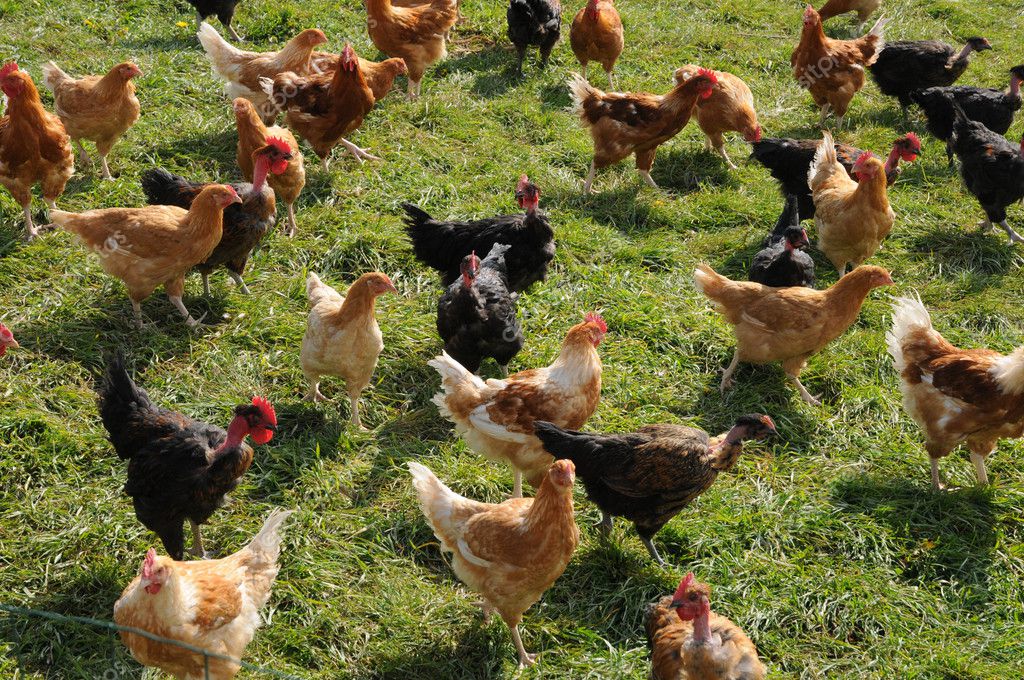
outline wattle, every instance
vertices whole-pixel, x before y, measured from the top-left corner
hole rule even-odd
[[[271,165],[271,173],[278,175],[284,173],[288,167],[288,161],[282,159],[274,161]]]

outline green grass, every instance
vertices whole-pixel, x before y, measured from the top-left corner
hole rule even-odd
[[[520,300],[527,342],[513,369],[547,364],[567,329],[591,309],[602,309],[612,331],[600,350],[605,366],[603,399],[588,428],[616,432],[659,421],[690,423],[718,433],[738,414],[761,410],[776,418],[782,437],[749,450],[738,466],[654,539],[673,568],[653,566],[632,530],[622,524],[607,543],[590,526],[599,515],[578,491],[582,544],[563,577],[525,617],[524,639],[542,662],[521,677],[646,678],[643,604],[672,589],[688,569],[715,585],[713,608],[740,623],[755,640],[773,678],[1008,679],[1024,675],[1024,470],[1021,443],[1005,442],[990,461],[991,489],[973,490],[973,470],[961,451],[942,463],[952,493],[932,495],[920,434],[901,409],[897,378],[883,347],[891,294],[918,290],[950,341],[1006,351],[1023,342],[1021,250],[973,229],[982,214],[917,118],[927,154],[890,191],[898,223],[874,262],[891,269],[898,286],[872,293],[857,324],[811,362],[803,381],[826,405],[815,409],[801,402],[776,367],[740,368],[736,389],[721,397],[716,373],[732,356],[732,333],[691,285],[691,269],[701,260],[739,278],[782,205],[775,186],[763,168],[747,163],[733,173],[704,151],[695,125],[661,148],[653,173],[662,190],[644,188],[628,162],[599,174],[593,198],[580,194],[592,142],[571,113],[565,80],[578,67],[564,39],[545,74],[529,58],[526,80],[516,80],[501,1],[466,0],[448,60],[428,71],[418,103],[393,93],[372,112],[353,140],[386,160],[363,165],[338,157],[329,175],[310,164],[295,240],[275,232],[252,260],[247,298],[217,273],[211,300],[191,277],[184,302],[214,325],[190,334],[162,293],[142,305],[157,327],[134,331],[125,293],[67,233],[50,233],[27,247],[20,240],[20,208],[0,191],[0,315],[23,345],[0,360],[0,602],[104,619],[155,537],[138,524],[122,488],[126,468],[109,447],[96,411],[93,383],[104,350],[123,345],[139,381],[160,404],[224,425],[232,406],[259,392],[276,403],[282,428],[205,533],[214,549],[224,555],[244,545],[273,506],[296,507],[266,625],[247,651],[249,661],[310,678],[495,678],[515,675],[514,651],[503,623],[482,626],[471,595],[457,583],[419,511],[403,464],[416,459],[470,497],[499,502],[511,489],[511,474],[467,449],[429,401],[439,382],[425,362],[441,348],[433,328],[437,279],[415,261],[400,228],[398,203],[413,199],[439,215],[480,216],[512,211],[514,179],[524,171],[540,184],[560,248],[549,279]],[[138,174],[157,164],[198,179],[235,179],[233,114],[194,37],[193,15],[183,2],[0,0],[0,53],[15,57],[39,81],[39,64],[50,57],[72,74],[104,72],[120,59],[133,58],[147,74],[138,82],[144,115],[110,156],[115,183],[80,168],[59,203],[67,210],[142,204]],[[789,74],[788,57],[799,31],[801,3],[770,0],[621,1],[627,44],[617,70],[622,88],[664,91],[674,68],[689,61],[734,72],[751,84],[767,135],[815,136],[816,111]],[[377,314],[387,343],[364,409],[372,435],[350,431],[343,389],[330,379],[323,388],[337,403],[308,406],[297,354],[306,316],[303,281],[309,269],[341,287],[371,268],[391,274],[403,295],[383,298]],[[890,38],[987,36],[997,49],[977,56],[962,82],[1004,87],[1009,67],[1019,62],[1024,16],[1014,0],[890,0]],[[143,671],[112,636],[76,627],[0,618],[0,673],[5,677],[141,677]],[[305,26],[323,27],[338,52],[346,39],[374,58],[358,1],[242,0],[235,24],[257,49],[271,49]],[[840,139],[882,152],[903,129],[897,107],[870,83],[855,101]],[[823,285],[836,279],[823,257],[815,255]],[[852,19],[837,19],[828,29],[845,35]],[[742,160],[746,146],[733,139],[729,151]]]

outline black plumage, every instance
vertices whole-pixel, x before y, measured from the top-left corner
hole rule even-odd
[[[235,40],[241,40],[241,38],[231,25],[235,10],[240,0],[186,0],[190,5],[194,7],[197,13],[197,18],[200,23],[206,18],[210,16],[216,15],[218,19],[228,30]]]
[[[146,527],[158,534],[168,554],[175,559],[182,560],[184,545],[183,523],[187,520],[193,522],[193,552],[202,555],[202,544],[198,528],[223,504],[225,495],[236,487],[239,479],[253,462],[253,450],[240,439],[249,434],[262,443],[269,441],[276,423],[272,408],[261,400],[237,407],[231,429],[239,444],[226,447],[229,436],[227,431],[155,405],[144,390],[138,387],[130,377],[120,356],[109,359],[105,375],[98,389],[100,412],[103,424],[119,457],[129,461],[125,493],[132,497],[136,516]]]
[[[566,430],[547,422],[537,421],[534,430],[546,450],[557,459],[569,459],[575,464],[577,477],[583,482],[588,498],[600,508],[605,516],[601,527],[610,531],[613,516],[621,516],[631,521],[651,555],[659,564],[664,564],[651,539],[667,522],[712,485],[719,473],[733,468],[742,451],[743,440],[762,439],[776,432],[774,424],[768,416],[758,415],[741,416],[727,434],[712,439],[704,430],[676,425],[662,424],[646,426],[636,432],[618,435],[591,434]]]
[[[953,130],[955,115],[952,102],[956,102],[969,120],[981,123],[994,132],[1005,134],[1012,125],[1016,111],[1020,110],[1022,103],[1020,86],[1024,78],[1024,64],[1012,68],[1009,90],[961,86],[928,88],[911,93],[911,98],[922,110],[926,117],[928,131],[939,140],[947,142],[947,154],[952,164],[953,152],[949,143]]]
[[[542,68],[546,66],[551,52],[560,38],[561,16],[561,8],[559,0],[511,0],[507,12],[508,35],[518,54],[518,72],[522,76],[522,66],[528,46],[538,46],[540,51]]]
[[[510,246],[496,243],[482,262],[474,253],[465,257],[462,264],[462,276],[446,290],[438,302],[437,315],[437,330],[445,345],[445,352],[471,372],[477,373],[483,358],[491,357],[504,369],[523,346],[524,339],[517,315],[515,295],[509,291],[504,257]]]
[[[954,105],[955,117],[950,145],[960,161],[960,173],[965,186],[978,200],[986,215],[985,227],[989,228],[998,223],[1007,233],[1011,243],[1024,241],[1020,235],[1007,224],[1007,207],[1024,198],[1024,149],[979,122],[970,120],[958,105]]]
[[[814,287],[814,264],[812,259],[802,248],[809,245],[806,232],[800,225],[801,218],[798,208],[798,197],[790,193],[786,199],[786,205],[774,229],[765,241],[763,249],[756,254],[752,261],[749,278],[752,281],[775,287],[801,286]]]
[[[949,44],[935,40],[887,42],[876,60],[869,68],[876,83],[883,94],[897,98],[904,109],[911,104],[910,93],[916,90],[932,87],[952,85],[966,70],[973,52],[992,49],[990,43],[983,37],[973,37],[968,39],[963,49],[958,51]]]
[[[437,221],[418,206],[406,203],[402,206],[406,213],[406,230],[412,242],[416,258],[428,266],[440,272],[444,286],[449,286],[459,278],[461,263],[464,257],[472,252],[488,253],[495,243],[509,244],[511,248],[505,255],[509,289],[515,292],[526,291],[533,283],[544,280],[549,265],[555,254],[554,234],[547,217],[538,208],[539,190],[523,176],[515,193],[520,206],[526,208],[526,213],[469,221]]]

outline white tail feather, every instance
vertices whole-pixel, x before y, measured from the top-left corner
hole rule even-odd
[[[220,60],[228,59],[239,54],[239,50],[226,41],[209,23],[203,22],[200,27],[197,36],[208,58],[217,72],[227,78],[221,67]]]
[[[44,84],[51,92],[55,92],[56,87],[64,80],[71,78],[51,60],[41,65],[44,76]]]
[[[834,141],[831,133],[827,131],[823,131],[823,139],[819,144],[813,160],[808,171],[808,183],[813,189],[813,181],[819,172],[828,167],[837,163],[837,159]]]
[[[248,549],[264,563],[275,563],[279,557],[281,543],[283,538],[280,531],[283,524],[295,510],[283,510],[278,508],[271,512],[261,529],[249,544]]]
[[[578,73],[572,73],[568,84],[573,101],[573,111],[581,114],[584,100],[591,96],[603,94],[601,91],[594,87]]]
[[[991,371],[993,376],[1002,389],[1013,395],[1024,395],[1024,347],[1019,347],[1012,353],[997,360]]]
[[[885,337],[889,353],[893,358],[895,366],[898,372],[902,373],[906,365],[902,349],[903,342],[907,335],[913,331],[921,329],[933,330],[930,314],[916,293],[911,297],[899,297],[894,302],[892,328],[887,332]]]

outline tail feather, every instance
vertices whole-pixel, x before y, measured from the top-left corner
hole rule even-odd
[[[44,76],[43,80],[45,85],[51,92],[55,92],[60,83],[71,78],[51,60],[41,65]]]
[[[227,65],[223,62],[237,56],[240,51],[229,43],[207,22],[203,22],[197,34],[199,40],[215,71],[223,77],[228,78]]]
[[[694,272],[694,278],[695,284],[699,291],[713,300],[717,299],[721,295],[724,285],[725,278],[716,272],[706,264],[702,263],[697,266]]]
[[[824,130],[822,140],[819,144],[813,160],[808,171],[808,185],[813,191],[815,177],[820,173],[833,167],[838,164],[837,156],[835,148],[834,140],[830,132]]]
[[[906,366],[906,362],[902,347],[904,340],[911,332],[923,329],[931,331],[933,329],[929,312],[915,292],[912,297],[899,297],[894,302],[893,319],[892,328],[887,332],[885,337],[889,353],[893,358],[896,370],[901,373]]]
[[[572,73],[568,84],[573,102],[573,111],[585,119],[585,105],[588,100],[599,96],[603,93],[592,85],[578,73]]]
[[[542,421],[535,421],[534,426],[535,433],[546,451],[557,459],[568,459],[576,463],[578,454],[583,447],[590,448],[593,436],[559,427],[550,422]]]
[[[455,552],[472,561],[479,560],[464,545],[462,540],[463,527],[466,520],[482,511],[487,510],[490,506],[464,497],[454,492],[436,477],[430,469],[420,463],[409,461],[407,465],[412,477],[421,510],[445,550]]]
[[[1012,353],[997,360],[996,365],[992,370],[993,376],[1002,389],[1013,395],[1024,395],[1024,346],[1018,348]]]
[[[279,508],[272,511],[259,531],[249,544],[247,548],[259,563],[270,564],[276,563],[280,553],[280,549],[283,538],[281,528],[286,520],[296,511],[292,510],[283,510]]]
[[[877,50],[880,52],[885,43],[883,43],[884,37],[884,29],[890,20],[884,17],[880,17],[866,35],[872,36],[876,36],[880,38]]]
[[[195,197],[205,185],[194,183],[178,175],[172,173],[162,168],[152,168],[145,171],[141,177],[140,182],[149,204],[154,205],[171,205],[189,209]]]
[[[128,460],[138,448],[131,440],[127,431],[133,413],[142,410],[149,410],[154,408],[148,394],[134,383],[125,366],[123,355],[119,352],[109,357],[104,377],[98,389],[101,419],[120,458]]]
[[[307,278],[306,287],[306,293],[311,307],[316,305],[325,298],[341,298],[337,291],[322,281],[316,273],[310,272]]]
[[[479,401],[480,392],[486,388],[484,381],[464,367],[442,350],[442,354],[427,362],[429,366],[435,369],[441,375],[443,391],[434,395],[433,400],[441,415],[447,419],[454,421],[455,415],[450,408],[447,401],[447,397],[452,394],[462,395],[469,402]]]

